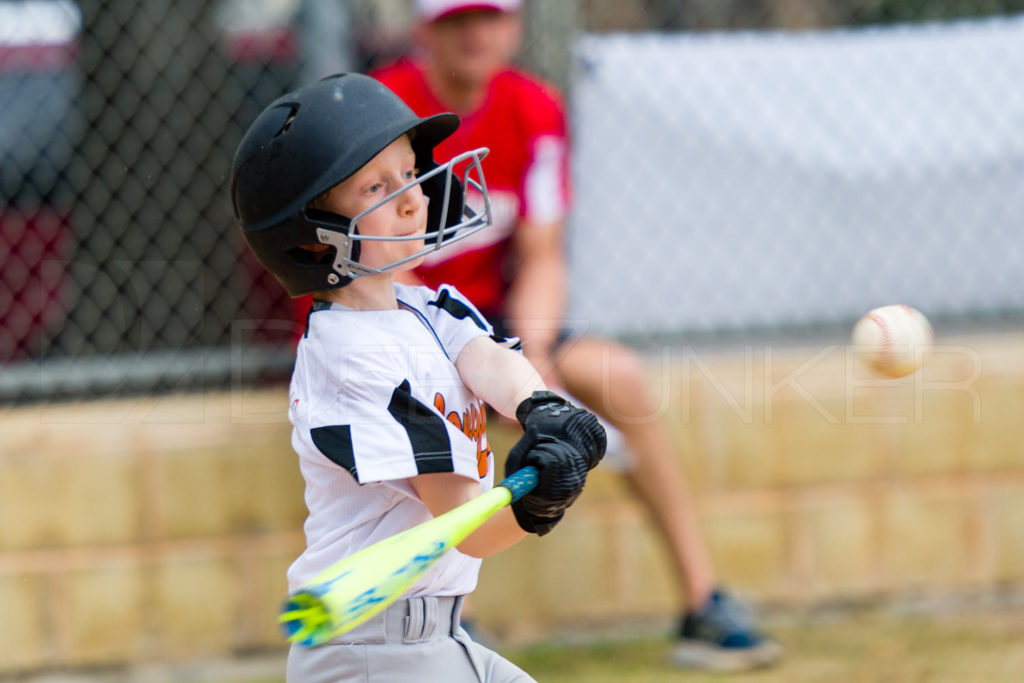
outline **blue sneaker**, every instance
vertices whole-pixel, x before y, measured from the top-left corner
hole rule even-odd
[[[748,609],[727,593],[719,589],[714,591],[709,599],[701,609],[688,613],[683,617],[678,638],[672,652],[672,661],[677,667],[717,671],[740,671],[770,666],[779,660],[782,654],[782,645],[759,633],[754,624],[754,616]]]

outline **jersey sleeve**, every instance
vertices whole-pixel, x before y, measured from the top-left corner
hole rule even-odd
[[[454,361],[459,355],[467,343],[479,336],[488,336],[494,338],[494,331],[492,326],[473,304],[451,285],[441,285],[436,292],[432,292],[428,295],[425,306],[427,318],[434,329],[447,355]]]
[[[522,105],[520,110],[525,134],[526,157],[522,180],[521,213],[523,218],[534,224],[548,224],[564,220],[569,210],[571,195],[569,156],[569,138],[563,102],[554,88],[541,82],[524,81],[520,83],[518,100]]]

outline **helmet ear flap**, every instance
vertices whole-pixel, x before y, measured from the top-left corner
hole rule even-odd
[[[311,206],[307,206],[303,210],[306,219],[310,222],[317,225],[321,225],[329,229],[337,231],[345,234],[349,234],[351,223],[351,219],[345,216],[329,211]]]
[[[308,206],[303,209],[305,220],[316,226],[320,226],[347,236],[358,234],[358,228],[352,228],[351,218],[329,211]],[[357,239],[351,241],[351,253],[349,260],[355,263],[359,263],[362,243]]]

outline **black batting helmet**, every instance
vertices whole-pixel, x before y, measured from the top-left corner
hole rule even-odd
[[[357,277],[385,271],[492,224],[491,211],[480,162],[487,152],[484,148],[467,152],[439,166],[433,158],[433,148],[458,128],[458,116],[448,113],[421,118],[379,81],[361,74],[336,74],[287,94],[270,104],[254,121],[238,146],[231,170],[231,193],[233,208],[247,242],[261,262],[293,296],[342,287]],[[401,135],[409,133],[419,173],[417,179],[359,216],[348,217],[310,207],[311,201],[352,175]],[[418,183],[429,200],[426,236],[370,238],[358,234],[358,218]],[[425,246],[417,255],[374,269],[359,265],[359,244],[366,239],[425,239]],[[463,184],[452,169],[465,161],[464,181],[482,193],[484,207],[478,213],[466,207]],[[318,260],[300,246],[313,243],[329,244],[335,248],[334,260]]]

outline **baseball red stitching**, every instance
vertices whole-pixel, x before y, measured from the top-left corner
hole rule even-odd
[[[888,327],[883,317],[878,314],[869,314],[868,318],[878,326],[882,335],[882,340],[877,353],[877,362],[881,365],[892,365],[891,348],[891,341]]]

